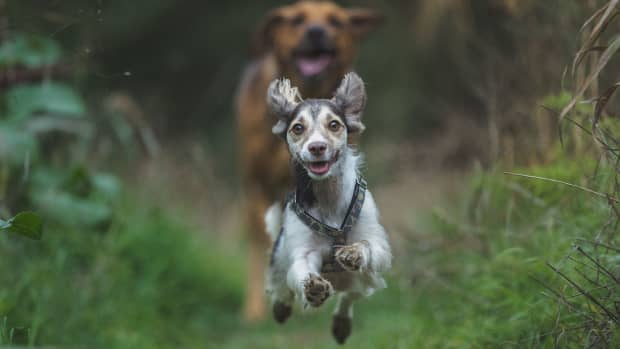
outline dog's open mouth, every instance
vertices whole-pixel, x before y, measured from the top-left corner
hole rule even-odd
[[[300,52],[296,55],[295,62],[300,73],[305,77],[310,77],[318,75],[327,69],[334,59],[336,51],[328,49],[316,49],[305,52]]]
[[[309,161],[305,163],[305,167],[313,174],[320,176],[324,175],[328,173],[331,167],[338,159],[339,153],[337,152],[331,160],[321,161]]]
[[[332,164],[328,161],[318,161],[316,162],[311,162],[307,164],[307,168],[314,174],[318,175],[322,175],[326,174],[329,170]]]

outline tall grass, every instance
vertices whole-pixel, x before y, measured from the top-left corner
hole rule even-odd
[[[605,2],[582,26],[582,43],[574,58],[572,69],[575,82],[574,96],[560,113],[560,122],[570,121],[578,130],[590,136],[597,149],[599,161],[595,174],[602,172],[607,176],[607,183],[600,190],[584,189],[602,198],[608,214],[599,220],[600,224],[589,237],[576,240],[571,251],[560,266],[549,264],[550,268],[563,283],[561,289],[544,284],[551,298],[555,298],[561,306],[557,313],[557,326],[563,329],[561,335],[591,348],[608,347],[617,347],[620,343],[618,332],[620,316],[620,249],[617,236],[620,219],[620,166],[620,137],[618,123],[608,111],[620,82],[616,82],[609,76],[611,63],[620,48],[620,32],[617,28],[617,18],[620,13],[619,0],[610,0]],[[593,104],[592,112],[575,119],[573,112],[578,104]]]
[[[156,208],[144,208],[139,204],[128,201],[117,208],[116,217],[108,228],[98,230],[48,226],[43,242],[34,242],[8,236],[0,236],[0,319],[4,319],[0,343],[33,344],[112,348],[166,348],[176,346],[191,347],[200,346],[221,336],[221,329],[235,327],[237,320],[237,309],[241,301],[242,261],[224,254],[189,230],[185,225]]]

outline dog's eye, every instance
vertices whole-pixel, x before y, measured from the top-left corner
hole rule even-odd
[[[337,17],[333,15],[330,15],[328,19],[330,25],[334,27],[335,28],[342,28],[343,26],[343,22]]]
[[[295,124],[291,129],[292,132],[297,135],[301,135],[304,131],[304,126],[300,124]]]
[[[303,14],[299,14],[297,15],[291,19],[291,25],[295,27],[299,26],[303,24],[305,20],[305,15]]]
[[[335,121],[331,121],[329,124],[329,129],[334,132],[340,131],[341,125],[339,122]]]

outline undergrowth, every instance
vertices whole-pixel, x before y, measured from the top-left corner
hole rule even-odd
[[[134,202],[127,202],[116,208],[118,214],[109,227],[101,230],[68,228],[64,225],[47,226],[43,242],[35,242],[10,236],[0,236],[0,320],[4,319],[0,343],[56,345],[61,347],[122,348],[148,348],[191,347],[217,339],[223,329],[235,326],[241,295],[242,271],[239,259],[229,258],[178,221],[156,208],[144,208]]]

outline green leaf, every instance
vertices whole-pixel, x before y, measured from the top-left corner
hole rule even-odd
[[[74,89],[65,84],[49,82],[42,84],[21,84],[10,89],[6,94],[7,111],[9,120],[23,120],[29,117],[36,112],[41,112],[68,117],[83,117],[85,112],[85,105],[81,97],[76,93]]]
[[[121,183],[117,177],[113,175],[105,173],[98,173],[93,176],[92,181],[96,196],[108,202],[112,202],[120,197],[122,189]]]
[[[38,146],[35,136],[16,126],[4,124],[0,122],[0,163],[8,162],[13,165],[20,165],[24,163],[28,157],[32,160],[37,158],[38,150]]]
[[[118,198],[122,190],[120,182],[115,176],[103,173],[92,173],[86,168],[81,165],[69,170],[65,169],[38,168],[33,170],[31,176],[31,189],[29,197],[33,205],[44,217],[55,222],[59,222],[65,226],[96,227],[104,226],[109,223],[113,213],[113,204]]]
[[[47,37],[34,35],[17,34],[10,39],[0,44],[0,69],[10,66],[23,66],[29,68],[35,68],[55,64],[61,58],[61,50],[57,42]]]
[[[42,235],[42,222],[40,218],[33,212],[22,212],[7,221],[0,220],[0,230],[2,230],[18,234],[36,240],[40,240]]]
[[[53,190],[49,190],[44,192],[37,191],[37,194],[31,194],[31,199],[37,207],[46,217],[50,217],[66,226],[84,226],[93,227],[105,224],[109,221],[112,215],[112,210],[109,204],[95,198],[81,198],[66,192]]]
[[[89,196],[92,192],[93,186],[92,180],[93,181],[92,177],[88,170],[83,166],[79,166],[70,171],[67,177],[62,185],[62,189],[75,196],[84,198]]]

